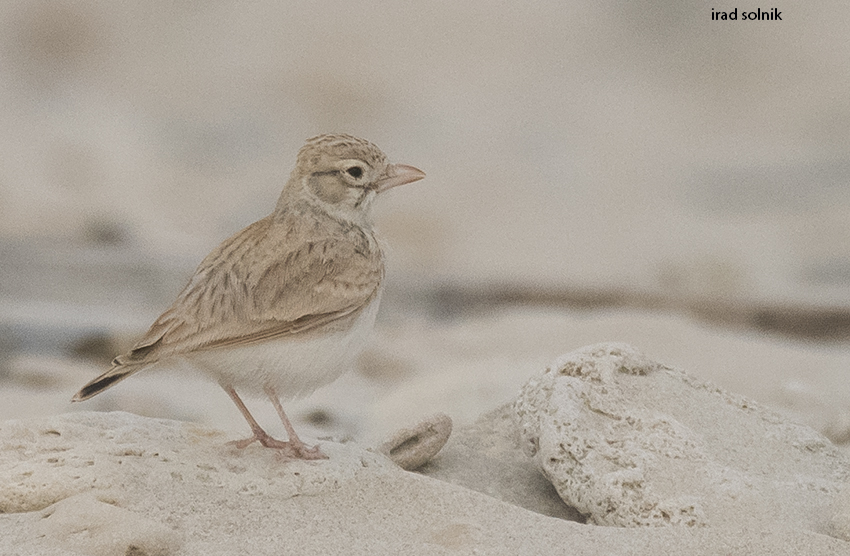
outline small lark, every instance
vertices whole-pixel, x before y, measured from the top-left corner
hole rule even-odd
[[[159,317],[132,350],[114,359],[110,370],[88,383],[74,396],[73,401],[85,401],[136,372],[157,366],[174,366],[185,363],[210,375],[224,388],[248,422],[254,435],[235,444],[242,449],[256,440],[290,458],[325,459],[318,447],[307,447],[297,436],[283,409],[280,399],[305,395],[341,376],[363,347],[373,326],[383,288],[384,255],[371,223],[371,207],[376,195],[393,187],[421,180],[426,174],[411,166],[389,163],[384,153],[370,142],[347,134],[314,136],[298,153],[296,165],[272,214],[252,224],[218,246],[202,262],[175,302]],[[288,434],[288,441],[275,440],[260,427],[239,396],[236,389],[267,395],[278,413]]]

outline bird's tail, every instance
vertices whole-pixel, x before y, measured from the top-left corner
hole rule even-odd
[[[91,381],[82,387],[74,396],[71,401],[73,402],[84,401],[100,393],[129,376],[142,369],[146,365],[123,365],[117,364],[109,370]]]

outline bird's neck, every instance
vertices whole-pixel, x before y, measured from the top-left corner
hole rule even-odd
[[[271,216],[274,222],[288,226],[292,226],[312,228],[316,230],[323,230],[330,234],[341,231],[345,232],[356,227],[372,237],[374,233],[372,220],[368,213],[364,214],[364,218],[350,218],[346,211],[337,211],[323,203],[304,199],[298,199],[285,202],[279,202]]]
[[[317,220],[330,220],[336,222],[343,228],[356,226],[371,232],[373,225],[371,211],[369,206],[361,207],[356,211],[348,207],[328,203],[307,194],[300,188],[292,186],[297,184],[289,183],[282,191],[273,214],[275,221],[293,217]]]

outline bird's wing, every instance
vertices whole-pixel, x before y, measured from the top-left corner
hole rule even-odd
[[[167,356],[196,350],[228,346],[240,346],[284,336],[304,333],[336,323],[343,325],[346,318],[357,314],[377,297],[384,272],[381,252],[372,236],[358,228],[347,230],[345,237],[329,236],[313,239],[294,231],[269,233],[276,223],[269,217],[255,223],[223,243],[202,262],[189,283],[172,306],[157,319],[142,339],[130,352],[115,359],[113,365],[132,365],[151,363]]]

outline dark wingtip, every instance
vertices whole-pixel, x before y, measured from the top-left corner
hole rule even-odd
[[[108,374],[98,378],[86,385],[78,392],[74,396],[71,401],[74,402],[84,401],[92,397],[108,388],[128,375],[128,373]]]

